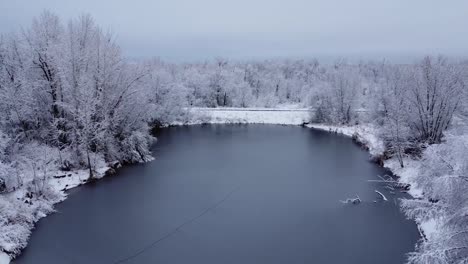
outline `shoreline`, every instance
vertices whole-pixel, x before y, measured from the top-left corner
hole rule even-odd
[[[116,162],[108,164],[95,170],[95,177],[93,181],[89,181],[89,170],[85,169],[78,170],[62,171],[56,170],[47,180],[48,187],[53,189],[58,195],[52,200],[46,199],[43,197],[38,198],[30,196],[24,185],[15,190],[2,194],[5,203],[14,201],[20,205],[29,206],[29,214],[33,219],[32,221],[27,223],[26,241],[21,241],[17,239],[17,244],[11,244],[9,250],[4,248],[0,250],[0,264],[8,264],[14,259],[19,256],[26,247],[30,237],[35,228],[38,221],[47,216],[56,212],[54,206],[64,201],[69,197],[67,191],[72,189],[91,182],[97,181],[107,176],[115,174],[115,170],[121,167],[120,163],[114,163]],[[13,226],[18,223],[12,223]],[[14,251],[20,251],[17,253]]]
[[[219,108],[195,108],[190,110],[193,115],[190,122],[184,123],[172,123],[162,127],[175,126],[209,124],[266,124],[283,125],[304,126],[311,129],[316,129],[328,132],[340,134],[352,138],[363,147],[367,149],[371,157],[376,157],[382,154],[385,150],[382,141],[378,139],[375,129],[371,126],[362,125],[354,126],[338,126],[309,123],[310,115],[310,111],[303,109],[282,109],[278,110],[272,109],[255,109],[243,108],[239,109],[231,108],[227,109]],[[34,209],[30,212],[36,215],[33,222],[31,223],[27,240],[35,228],[35,224],[41,219],[54,212],[53,206],[67,199],[66,191],[84,184],[88,183],[87,179],[89,175],[88,170],[76,170],[67,172],[59,171],[55,172],[48,182],[52,188],[61,194],[57,200],[47,201],[50,207],[49,210],[37,212]],[[408,192],[414,198],[421,197],[421,192],[411,184],[411,174],[406,170],[398,170],[395,160],[390,159],[384,161],[382,167],[389,169],[394,175],[398,177],[398,181],[412,186]],[[120,163],[108,163],[107,166],[96,169],[96,180],[115,174],[115,170],[121,167]],[[0,264],[7,264],[13,259],[22,253],[8,253],[0,250]],[[434,225],[432,224],[418,223],[415,221],[422,236],[430,232]],[[18,199],[25,198],[25,190],[19,189],[5,195],[11,195]],[[14,250],[22,251],[27,245],[27,241],[24,246],[19,245],[13,246]],[[417,165],[417,161],[412,162]]]
[[[395,157],[385,160],[381,158],[386,149],[383,142],[378,136],[378,131],[373,125],[369,124],[349,126],[330,125],[315,123],[310,123],[310,110],[305,112],[303,108],[295,108],[288,109],[287,113],[293,116],[281,115],[277,114],[284,112],[284,108],[278,111],[263,111],[259,108],[249,112],[249,108],[195,108],[195,113],[202,117],[200,119],[212,118],[210,122],[204,122],[211,124],[266,124],[287,125],[304,126],[312,129],[316,129],[332,133],[336,133],[351,138],[359,145],[367,150],[371,159],[375,159],[379,160],[378,165],[388,170],[396,177],[398,182],[409,186],[408,194],[413,198],[418,199],[423,198],[423,194],[422,189],[418,188],[413,178],[417,176],[420,164],[420,160],[404,157],[405,168],[401,168]],[[422,238],[427,239],[432,233],[436,232],[437,224],[436,219],[432,219],[424,222],[420,222],[415,219],[410,219],[415,221]],[[199,124],[203,124],[203,121],[198,123],[192,123],[187,125]],[[402,213],[405,213],[401,207]]]
[[[381,161],[378,165],[390,171],[396,178],[397,182],[409,186],[407,193],[413,198],[417,199],[424,198],[422,190],[418,188],[414,181],[411,179],[418,173],[419,161],[411,158],[405,157],[404,161],[405,167],[401,168],[395,157],[386,160],[380,159],[380,158],[385,150],[383,147],[383,142],[379,142],[377,136],[374,134],[367,134],[362,132],[366,129],[361,126],[340,126],[317,124],[308,124],[307,127],[324,131],[343,135],[347,137],[351,137],[356,143],[366,148],[372,159],[376,158]],[[435,219],[424,222],[420,222],[415,219],[411,219],[416,223],[419,232],[422,238],[425,239],[435,231],[437,224]],[[401,207],[400,209],[404,214],[404,211]]]

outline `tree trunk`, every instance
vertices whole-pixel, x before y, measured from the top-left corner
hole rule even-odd
[[[94,177],[93,171],[92,169],[90,157],[89,153],[89,149],[88,146],[86,150],[87,156],[88,165],[89,171],[89,180],[92,180]]]

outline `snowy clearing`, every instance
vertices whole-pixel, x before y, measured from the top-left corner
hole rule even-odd
[[[192,108],[191,111],[195,116],[207,116],[209,119],[208,123],[249,123],[270,124],[293,125],[301,125],[308,122],[310,119],[310,109],[282,108]]]

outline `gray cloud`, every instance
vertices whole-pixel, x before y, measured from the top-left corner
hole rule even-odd
[[[38,15],[44,9],[48,9],[58,14],[65,20],[83,13],[90,13],[101,26],[112,29],[127,56],[132,57],[158,56],[166,59],[177,60],[199,60],[219,56],[243,59],[273,57],[322,57],[345,56],[370,58],[419,56],[428,53],[442,53],[455,56],[468,54],[468,2],[461,0],[444,1],[430,0],[400,0],[386,1],[364,0],[291,0],[287,1],[271,0],[238,0],[234,1],[212,0],[131,0],[92,0],[70,1],[48,0],[0,0],[2,15],[0,19],[0,32],[4,33],[29,25],[33,17]]]

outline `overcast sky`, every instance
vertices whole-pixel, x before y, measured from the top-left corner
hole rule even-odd
[[[90,13],[103,28],[111,28],[116,35],[125,55],[136,58],[154,56],[176,61],[209,59],[215,57],[227,57],[237,59],[292,57],[315,57],[322,58],[343,56],[357,58],[376,58],[406,59],[430,53],[454,56],[468,56],[468,1],[460,0],[303,0],[161,0],[0,0],[0,33],[6,33],[29,25],[33,17],[45,9],[51,10],[65,20],[83,13]]]

